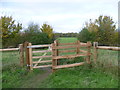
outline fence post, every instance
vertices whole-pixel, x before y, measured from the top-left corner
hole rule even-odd
[[[53,59],[55,55],[56,57],[56,52],[54,48],[53,50],[53,48],[55,45],[55,43],[53,43],[52,46],[52,72],[55,72],[57,70],[53,68],[57,65],[57,60],[55,59]]]
[[[23,66],[24,64],[24,51],[23,44],[19,44],[19,48],[20,58],[20,65]]]
[[[77,47],[76,52],[76,54],[79,54],[80,50],[80,47]],[[77,40],[77,45],[80,46],[80,42],[81,41]]]
[[[98,42],[93,42],[94,50],[94,63],[96,64],[97,59],[98,55],[98,50],[97,52],[98,48],[97,50]]]
[[[29,43],[27,42],[24,43],[25,47],[24,45],[25,51],[26,61],[26,65],[28,68],[29,62],[29,52],[28,54],[29,49],[27,47]]]
[[[54,56],[58,56],[59,54],[59,50],[57,49],[56,48],[55,53],[56,55]],[[58,40],[55,40],[54,44],[55,42],[55,46],[59,46]],[[56,61],[57,66],[58,64],[59,66],[59,62],[60,63],[58,59]]]
[[[28,59],[29,63],[29,69],[32,70],[33,70],[33,66],[32,59],[32,48],[28,48],[29,50],[28,49],[29,57],[29,61]],[[28,46],[31,46],[33,44],[29,43]]]
[[[88,64],[92,63],[90,62],[90,58],[91,54],[90,56],[91,52],[91,42],[87,42],[87,49],[88,47],[87,58],[86,59]]]

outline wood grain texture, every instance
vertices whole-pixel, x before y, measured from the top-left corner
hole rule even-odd
[[[31,58],[36,58],[34,59],[41,58],[48,58],[53,56],[34,56]]]
[[[31,71],[32,69],[33,71],[33,67],[32,56],[32,48],[29,48],[29,52],[28,50],[29,56],[29,65],[31,66],[29,66]],[[29,43],[28,46],[31,46],[33,44]]]
[[[52,50],[42,50],[40,51],[32,51],[32,53],[39,53],[48,52],[52,52]]]
[[[78,47],[79,49],[80,45],[73,45],[71,46],[54,46],[53,49],[62,49],[73,48],[77,48]]]
[[[0,51],[16,51],[20,49],[18,48],[9,48],[5,49],[0,49]]]
[[[43,63],[52,62],[52,60],[47,60],[43,61],[33,61],[33,63]]]
[[[81,56],[87,56],[92,55],[90,53],[88,54],[80,54],[74,55],[70,55],[58,56],[54,56],[53,59],[58,59],[69,58],[73,58]]]
[[[51,44],[48,44],[44,45],[37,45],[27,46],[27,48],[34,48],[45,47],[51,47]]]
[[[59,45],[77,45],[77,43],[59,43]]]
[[[20,65],[23,66],[24,64],[24,51],[23,44],[19,44],[19,48],[20,58]]]
[[[102,46],[98,46],[95,48],[100,49],[111,50],[120,51],[120,47],[114,47]]]
[[[52,65],[44,65],[40,66],[36,66],[32,68],[43,68],[48,67],[52,67]]]
[[[84,62],[79,62],[81,63],[77,63],[65,65],[59,65],[55,67],[52,67],[55,69],[66,68],[70,67],[79,66],[84,64]]]

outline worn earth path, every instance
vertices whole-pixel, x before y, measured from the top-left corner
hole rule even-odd
[[[49,76],[52,72],[50,68],[45,68],[41,70],[44,70],[44,73],[36,75],[35,77],[28,80],[24,83],[25,84],[20,87],[25,88],[39,88],[39,85]]]

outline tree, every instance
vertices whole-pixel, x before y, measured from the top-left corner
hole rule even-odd
[[[114,38],[114,33],[116,29],[115,24],[113,20],[110,16],[99,16],[98,19],[96,19],[93,23],[90,19],[89,25],[87,22],[85,28],[87,28],[89,32],[91,32],[95,38],[93,39],[96,41],[102,44],[113,44],[114,43],[113,36]]]
[[[30,23],[26,29],[25,29],[23,34],[20,36],[23,38],[21,38],[23,42],[27,41],[32,43],[33,44],[46,44],[51,43],[51,40],[49,39],[47,34],[43,32],[40,31],[40,28],[38,24]]]
[[[90,31],[89,33],[88,29],[84,28],[79,32],[78,38],[80,41],[85,42],[86,42],[91,40],[90,35]]]
[[[40,32],[40,28],[38,24],[34,24],[32,21],[28,26],[29,27],[25,29],[24,32],[27,33],[32,33],[30,34],[35,33],[39,33]]]
[[[53,28],[49,25],[45,23],[44,23],[40,29],[41,31],[47,34],[50,39],[54,38],[53,37]]]
[[[19,23],[15,24],[15,20],[13,20],[12,16],[1,16],[0,21],[1,25],[0,23],[0,29],[2,32],[0,34],[1,39],[2,37],[2,42],[3,46],[7,45],[8,42],[14,38],[15,38],[22,28],[22,24]]]
[[[108,16],[103,16],[105,17],[101,16],[99,18],[95,20],[96,25],[98,25],[98,29],[97,38],[98,36],[97,41],[98,41],[104,44],[113,44],[113,43],[112,40],[113,42],[114,33],[116,29],[115,23],[113,22],[112,18]]]

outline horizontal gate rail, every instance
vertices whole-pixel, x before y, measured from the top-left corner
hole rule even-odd
[[[81,46],[79,45],[73,45],[75,46],[71,45],[73,46],[54,46],[53,49],[61,49],[72,48],[76,48]]]
[[[52,62],[52,60],[48,60],[44,61],[33,61],[33,63],[43,63]]]
[[[71,44],[76,45],[77,45],[77,43],[59,43],[59,45],[73,45]]]
[[[51,56],[33,56],[35,57],[31,57],[35,59],[36,57],[36,59],[39,58],[44,58],[53,57]]]
[[[52,67],[55,69],[65,68],[70,67],[79,66],[84,64],[84,62],[80,62],[82,63],[77,63],[65,65],[60,65]]]
[[[36,66],[32,68],[41,68],[48,67],[52,67],[52,65],[44,65],[40,66]]]
[[[78,54],[76,55],[71,55],[59,56],[54,56],[53,59],[58,59],[69,58],[73,58],[81,56],[88,56],[92,54]]]
[[[51,45],[52,44],[48,44],[46,45],[35,45],[27,46],[27,48],[34,48],[45,47],[50,47]]]
[[[52,52],[52,50],[42,50],[40,51],[32,51],[32,53],[36,53],[43,52]]]

